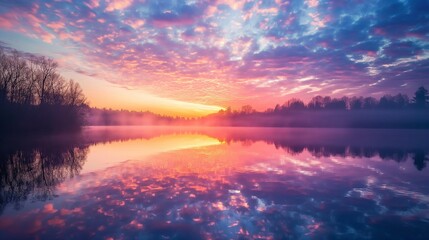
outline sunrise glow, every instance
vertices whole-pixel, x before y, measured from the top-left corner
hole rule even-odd
[[[258,109],[265,109],[295,96],[307,100],[316,95],[329,95],[338,96],[395,94],[401,92],[410,94],[419,86],[425,83],[425,68],[429,59],[427,27],[427,3],[423,1],[353,1],[349,2],[309,0],[305,1],[150,1],[124,0],[40,1],[3,1],[0,5],[0,40],[3,47],[16,49],[30,53],[47,55],[59,62],[61,72],[67,77],[73,78],[81,84],[92,106],[105,108],[151,111],[166,115],[202,116],[230,106],[236,109],[248,103]]]

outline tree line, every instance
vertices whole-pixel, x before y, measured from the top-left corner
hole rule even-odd
[[[87,101],[79,84],[72,80],[66,80],[58,73],[58,63],[51,59],[44,56],[40,56],[24,54],[15,50],[11,51],[0,48],[0,110],[2,117],[0,121],[0,130],[13,132],[17,131],[42,130],[40,131],[57,130],[64,130],[80,127],[83,122],[82,107],[87,105]]]
[[[274,108],[269,108],[264,111],[264,113],[278,113],[296,110],[386,110],[415,109],[417,110],[428,109],[429,105],[429,94],[427,89],[422,86],[418,88],[411,100],[406,94],[389,95],[389,94],[383,96],[378,99],[373,97],[349,97],[345,96],[340,98],[332,98],[329,96],[315,96],[306,104],[302,100],[295,98],[290,99],[282,105],[276,104]],[[229,107],[225,110],[220,110],[219,113],[226,115],[235,115],[250,114],[258,112],[250,105],[245,105],[239,110],[233,110]]]
[[[373,97],[350,97],[334,98],[327,96],[314,96],[306,105],[302,100],[294,98],[289,100],[282,105],[277,104],[274,108],[270,108],[263,111],[257,111],[250,105],[245,105],[239,110],[232,110],[230,107],[217,113],[208,116],[199,120],[198,123],[204,125],[237,126],[287,127],[309,127],[334,128],[429,128],[429,97],[428,90],[422,86],[418,88],[413,97],[409,98],[406,94],[388,95],[384,95],[378,99]]]

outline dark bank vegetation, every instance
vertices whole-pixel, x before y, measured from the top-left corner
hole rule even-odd
[[[214,124],[228,126],[258,126],[281,127],[332,127],[355,128],[429,128],[429,96],[428,91],[423,87],[419,87],[411,99],[406,94],[386,95],[378,99],[371,97],[352,97],[332,98],[328,96],[317,96],[313,98],[306,104],[302,101],[298,99],[291,99],[282,105],[277,104],[274,108],[270,108],[263,112],[259,112],[255,110],[249,105],[243,106],[240,111],[229,108],[201,119],[200,123],[209,125]]]
[[[0,48],[0,129],[1,133],[30,132],[38,131],[42,132],[71,130],[78,129],[83,123],[83,114],[82,110],[86,103],[86,99],[78,83],[72,80],[66,81],[57,71],[58,63],[48,57],[24,54],[17,51],[8,51]]]

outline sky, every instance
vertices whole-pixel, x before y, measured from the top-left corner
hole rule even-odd
[[[412,95],[419,86],[429,87],[429,0],[311,0],[303,1],[263,0],[259,1],[207,0],[200,1],[188,0],[169,1],[139,0],[46,0],[0,0],[0,44],[20,51],[46,55],[59,62],[61,73],[68,78],[76,79],[81,85],[92,106],[134,110],[148,110],[163,114],[190,116],[204,115],[229,106],[237,109],[248,103],[260,111],[292,98],[299,98],[306,101],[317,95],[344,96],[376,96],[401,93]]]

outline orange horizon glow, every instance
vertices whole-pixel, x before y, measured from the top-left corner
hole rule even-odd
[[[93,79],[90,81],[78,81],[84,90],[88,98],[90,107],[103,108],[116,110],[143,111],[149,111],[160,115],[186,117],[199,117],[214,113],[226,108],[220,106],[196,103],[181,101],[173,99],[160,97],[150,94],[138,89],[127,89],[117,85],[103,81]]]

